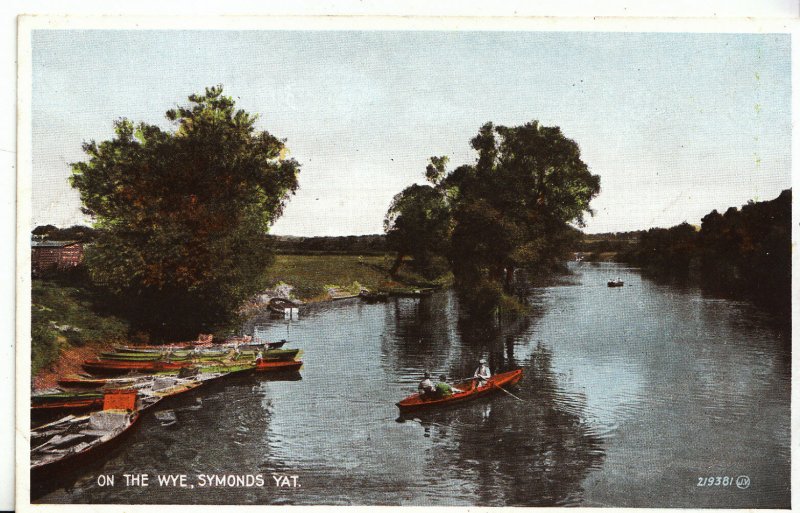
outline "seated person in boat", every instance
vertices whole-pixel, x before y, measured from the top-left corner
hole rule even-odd
[[[442,397],[446,397],[451,395],[454,393],[459,393],[463,390],[458,389],[447,383],[446,379],[446,375],[443,374],[439,376],[439,382],[435,385],[435,389],[438,396]]]
[[[479,367],[475,370],[474,377],[477,381],[477,386],[484,386],[488,381],[491,376],[491,372],[489,368],[485,359],[481,359]]]
[[[255,363],[258,364],[262,362],[263,358],[263,354],[261,350],[259,349],[255,356]]]
[[[418,388],[419,393],[424,396],[431,396],[435,394],[435,388],[430,378],[430,373],[426,372],[425,371],[423,380],[419,383]]]

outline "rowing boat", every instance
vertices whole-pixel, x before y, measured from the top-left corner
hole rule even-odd
[[[263,360],[268,361],[289,360],[293,360],[298,354],[300,350],[298,349],[272,349],[262,352]]]
[[[456,388],[462,389],[463,391],[447,396],[415,394],[408,397],[396,403],[401,412],[407,412],[425,408],[449,405],[477,398],[496,391],[502,387],[516,384],[522,377],[522,369],[518,369],[495,375],[490,378],[484,386],[478,386],[478,381],[474,378],[461,382],[455,384]]]
[[[103,394],[99,392],[82,392],[78,393],[70,392],[59,392],[55,393],[37,394],[31,396],[31,413],[35,418],[45,414],[50,415],[54,413],[74,412],[87,411],[101,409],[103,405]]]
[[[119,442],[125,434],[129,433],[139,417],[139,413],[136,409],[136,391],[120,391],[105,394],[103,410],[80,417],[69,416],[55,422],[33,429],[30,433],[31,452],[30,462],[31,484],[61,471],[66,471],[106,453],[111,447]]]
[[[106,360],[95,359],[83,361],[83,368],[91,373],[102,374],[119,374],[134,371],[149,372],[176,371],[183,367],[190,366],[192,362],[141,361],[112,361]]]
[[[255,369],[256,372],[285,371],[296,371],[300,369],[304,362],[298,360],[282,361],[263,361],[256,362]]]
[[[31,483],[35,482],[61,471],[69,470],[89,461],[100,455],[105,453],[122,440],[135,424],[139,417],[139,411],[113,410],[102,410],[83,417],[69,417],[31,431]]]

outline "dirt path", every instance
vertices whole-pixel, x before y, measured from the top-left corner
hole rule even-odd
[[[100,344],[94,344],[81,347],[71,347],[61,352],[59,357],[56,362],[49,366],[41,369],[33,378],[33,386],[34,390],[56,387],[58,386],[58,379],[70,375],[84,372],[81,366],[84,360],[90,359],[96,357],[100,352],[112,349],[113,344],[109,343],[102,343]]]

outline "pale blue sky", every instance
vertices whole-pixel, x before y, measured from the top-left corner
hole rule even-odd
[[[773,197],[790,186],[791,138],[790,40],[788,35],[536,32],[140,31],[33,31],[33,224],[67,225],[82,222],[77,194],[68,187],[69,163],[83,159],[81,141],[111,137],[113,120],[120,117],[168,126],[162,113],[207,86],[221,83],[243,109],[261,114],[260,126],[286,140],[292,156],[301,162],[300,188],[272,233],[305,235],[381,233],[383,216],[393,195],[412,183],[421,181],[428,156],[450,155],[452,168],[475,159],[468,142],[485,121],[514,126],[536,118],[545,125],[557,125],[581,146],[584,161],[601,177],[602,191],[592,204],[598,213],[586,223],[589,232],[618,231],[697,222],[708,211]]]

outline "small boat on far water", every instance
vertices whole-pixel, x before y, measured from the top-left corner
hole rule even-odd
[[[438,406],[444,406],[477,398],[490,393],[496,392],[502,387],[516,384],[521,378],[523,373],[522,368],[491,376],[485,385],[479,387],[475,378],[453,384],[464,391],[447,396],[425,396],[422,394],[414,394],[402,400],[396,404],[402,413]]]
[[[618,278],[616,278],[616,279],[608,281],[607,286],[610,287],[622,287],[624,284],[624,282]]]

